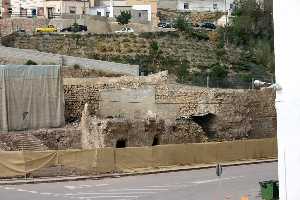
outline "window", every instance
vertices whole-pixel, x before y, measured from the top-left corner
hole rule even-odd
[[[97,11],[97,15],[99,16],[103,16],[102,15],[100,11]]]
[[[142,17],[142,13],[139,12],[138,15],[139,19],[140,18]]]
[[[70,14],[76,14],[76,7],[69,7]]]
[[[106,17],[109,17],[110,13],[111,12],[106,12]]]
[[[189,3],[184,3],[184,9],[189,9]]]
[[[36,16],[37,14],[37,10],[35,9],[33,9],[31,10],[32,16]]]
[[[233,10],[234,8],[234,4],[232,3],[230,3],[230,10]]]
[[[11,16],[12,12],[12,8],[8,8],[8,12]]]

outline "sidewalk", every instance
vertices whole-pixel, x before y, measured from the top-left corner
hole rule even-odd
[[[125,171],[121,173],[113,173],[94,176],[84,176],[62,177],[55,177],[33,178],[27,179],[23,178],[15,179],[16,178],[8,179],[0,179],[0,185],[9,185],[32,184],[44,183],[59,182],[76,181],[83,180],[94,180],[108,178],[116,178],[128,176],[132,176],[152,174],[163,173],[183,171],[196,170],[214,168],[217,164],[201,164],[203,165],[181,166],[170,166],[162,167],[155,169],[151,168],[143,169],[138,169]],[[234,166],[246,165],[255,164],[277,162],[277,159],[273,159],[259,160],[252,160],[232,162],[221,163],[223,167]]]

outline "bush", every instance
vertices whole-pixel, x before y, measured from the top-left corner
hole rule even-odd
[[[74,64],[73,67],[76,71],[77,70],[81,68],[80,67],[78,64]]]
[[[209,38],[208,34],[203,32],[199,32],[193,31],[192,33],[191,31],[191,35],[194,39],[195,38],[199,40],[209,40]]]
[[[176,18],[175,23],[175,27],[180,31],[189,33],[190,31],[191,33],[192,27],[190,23],[189,23],[184,15],[180,15]]]
[[[188,68],[190,67],[185,63],[184,63],[180,65],[178,70],[177,73],[177,81],[181,83],[183,83],[187,80],[189,73]]]
[[[26,65],[37,65],[37,63],[31,60],[27,60],[25,64]]]
[[[217,57],[221,58],[222,57],[226,54],[226,50],[223,48],[219,48],[215,50],[217,51],[215,52],[217,56]]]
[[[217,63],[210,66],[210,74],[211,78],[219,80],[223,80],[227,77],[228,73],[228,71],[227,66],[219,63]]]
[[[116,20],[120,25],[124,25],[123,26],[128,24],[129,23],[132,16],[130,11],[126,10],[125,11],[121,11],[120,15],[118,16],[116,16]]]

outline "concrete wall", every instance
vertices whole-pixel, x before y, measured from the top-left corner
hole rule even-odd
[[[36,28],[39,27],[45,26],[49,24],[56,26],[59,30],[63,28],[67,27],[71,25],[75,22],[75,17],[72,15],[64,15],[60,18],[49,19],[43,18],[10,18],[0,19],[0,27],[1,25],[0,34],[4,36],[8,35],[14,32],[19,28],[24,29],[28,34],[34,33]],[[110,33],[116,30],[120,30],[121,26],[116,22],[108,18],[94,15],[95,16],[88,15],[84,16],[78,15],[76,17],[76,22],[79,24],[88,26],[88,32],[93,33]],[[128,25],[133,28],[136,32],[148,32],[152,31],[153,26],[150,22],[144,19],[145,14],[143,11],[142,21],[139,21],[139,18],[131,21],[134,22]],[[55,42],[55,40],[52,41]]]
[[[148,111],[156,113],[157,111],[155,101],[155,89],[149,85],[144,87],[135,89],[126,88],[118,90],[105,90],[100,93],[100,111],[99,113],[101,117],[105,118],[109,116],[115,117],[120,116],[131,119],[143,119],[146,115]]]
[[[165,9],[176,10],[177,8],[177,0],[159,0],[158,3],[158,8],[161,9]]]
[[[92,69],[96,69],[104,72],[137,76],[139,75],[139,67],[135,65],[131,65],[116,63],[97,60],[68,56],[56,54],[46,53],[33,50],[25,49],[19,49],[7,47],[0,46],[0,58],[3,58],[7,60],[11,60],[18,64],[24,64],[28,60],[32,60],[39,64],[61,64],[68,66],[73,66],[76,64],[83,68]]]

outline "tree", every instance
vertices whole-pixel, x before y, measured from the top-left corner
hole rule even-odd
[[[224,65],[219,63],[216,63],[210,66],[210,75],[212,79],[219,80],[225,80],[223,79],[227,78],[228,73],[227,66]]]
[[[274,38],[273,15],[272,4],[273,0],[264,0],[262,4],[261,1],[253,0],[235,0],[235,7],[232,13],[233,16],[231,25],[227,29],[227,40],[232,44],[242,47],[251,52],[254,58],[256,58],[255,63],[263,66],[272,73],[274,70]],[[224,34],[224,30],[220,29],[220,34]]]
[[[117,22],[121,25],[124,26],[125,24],[125,26],[129,23],[132,16],[130,11],[126,10],[125,11],[121,11],[120,15],[116,17]]]
[[[176,20],[175,21],[175,26],[179,31],[186,32],[190,32],[192,28],[190,24],[189,25],[187,18],[186,20],[186,16],[185,16],[181,14],[182,15],[177,16]]]
[[[150,49],[149,51],[150,55],[152,58],[152,65],[154,68],[158,68],[158,67],[160,64],[160,56],[162,53],[162,51],[161,51],[159,43],[155,41],[152,41],[150,45]]]
[[[185,63],[181,63],[177,72],[177,81],[181,83],[184,83],[186,80],[189,74],[189,71],[188,70],[189,66]]]

